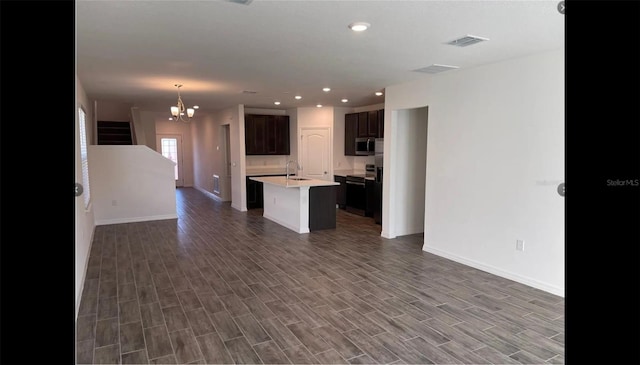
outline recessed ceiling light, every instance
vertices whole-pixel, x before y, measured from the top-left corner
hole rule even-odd
[[[169,117],[168,120],[173,121],[173,118],[171,117]]]
[[[376,92],[375,94],[376,96],[380,96],[384,94],[381,92]]]
[[[280,105],[280,102],[279,101],[275,101],[274,104],[276,105]]]
[[[359,32],[366,30],[370,27],[370,24],[365,22],[356,22],[349,24],[349,28],[354,31]]]
[[[322,104],[317,104],[316,107],[320,108],[321,106],[322,108]]]
[[[194,105],[193,108],[194,109],[199,109],[199,106],[198,105]]]
[[[297,96],[296,94],[295,99],[300,100],[302,97],[298,95]]]
[[[322,89],[324,92],[329,92],[331,89],[328,87],[326,87]]]
[[[341,102],[346,103],[348,102],[348,99],[341,99]]]

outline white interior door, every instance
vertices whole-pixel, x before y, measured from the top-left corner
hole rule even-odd
[[[176,163],[174,170],[176,186],[179,187],[184,185],[182,162],[182,135],[175,135],[157,134],[157,143],[156,145],[159,153],[160,153],[165,157]]]
[[[300,163],[302,170],[302,176],[317,179],[333,181],[331,166],[331,130],[327,127],[322,128],[302,128],[301,131],[301,159]]]

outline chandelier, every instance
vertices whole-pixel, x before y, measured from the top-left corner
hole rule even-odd
[[[200,108],[197,105],[192,108],[186,108],[181,98],[180,93],[180,89],[183,85],[179,84],[175,84],[178,90],[178,98],[177,105],[170,108],[172,117],[169,120],[173,120],[185,122],[189,122],[194,115],[196,109]],[[185,111],[188,119],[184,119]]]

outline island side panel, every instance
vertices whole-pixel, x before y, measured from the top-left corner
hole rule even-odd
[[[336,186],[317,186],[310,188],[309,197],[309,227],[310,231],[329,229],[336,229]]]
[[[263,185],[264,207],[263,216],[268,219],[288,228],[298,233],[309,233],[309,187],[293,188],[286,188],[281,186],[265,183]]]

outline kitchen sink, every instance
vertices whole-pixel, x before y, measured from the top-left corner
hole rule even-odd
[[[310,180],[310,178],[298,177],[289,177],[288,180],[293,180],[297,181],[306,180]]]

